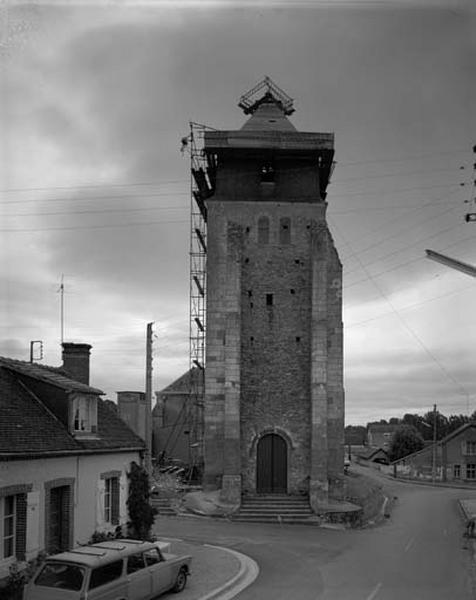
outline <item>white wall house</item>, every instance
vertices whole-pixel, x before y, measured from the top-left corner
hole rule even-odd
[[[12,562],[32,559],[42,550],[53,553],[87,541],[95,531],[113,531],[128,520],[126,502],[128,491],[127,473],[132,462],[141,463],[145,443],[128,428],[112,408],[99,397],[103,393],[83,382],[71,379],[65,375],[66,371],[0,357],[0,579],[7,576]],[[85,344],[67,344],[75,350],[75,360],[84,359],[78,349]],[[68,358],[64,356],[64,367],[68,365]]]

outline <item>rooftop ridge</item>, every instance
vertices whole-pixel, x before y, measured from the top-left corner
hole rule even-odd
[[[285,115],[291,115],[295,110],[293,106],[293,99],[289,96],[280,88],[267,76],[263,80],[246,93],[240,97],[238,105],[243,110],[245,114],[252,114],[264,103],[274,103],[280,108]],[[265,89],[265,94],[258,98],[257,95]]]

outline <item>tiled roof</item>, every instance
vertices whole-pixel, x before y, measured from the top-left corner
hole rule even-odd
[[[29,377],[45,382],[68,391],[74,391],[97,394],[105,394],[101,390],[92,387],[72,379],[65,375],[61,368],[55,368],[33,363],[2,357],[0,357],[0,365]]]
[[[398,428],[402,426],[402,424],[372,424],[368,426],[368,430],[374,433],[387,432],[393,432],[397,430]]]
[[[23,375],[56,385],[64,390],[65,394],[71,391],[80,391],[98,395],[103,392],[69,379],[60,373],[60,370],[2,358],[0,362],[0,457],[12,457],[20,455],[37,455],[55,453],[83,453],[138,449],[143,448],[144,443],[118,416],[105,402],[98,398],[98,429],[96,438],[86,439],[75,438],[61,421],[29,390],[24,378],[20,381],[16,375]]]
[[[134,433],[110,406],[102,400],[98,400],[98,438],[94,439],[86,439],[80,442],[81,446],[87,449],[106,449],[132,447],[137,448],[144,448],[145,444],[144,440]]]
[[[45,452],[60,450],[70,451],[78,449],[77,443],[62,424],[16,380],[13,374],[5,369],[0,368],[0,453]]]
[[[193,367],[184,373],[170,384],[158,392],[156,393],[163,394],[173,392],[178,392],[186,394],[190,392],[192,383],[194,386],[201,383],[203,385],[204,372],[197,367]]]

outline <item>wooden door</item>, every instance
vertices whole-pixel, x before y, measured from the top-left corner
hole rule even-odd
[[[68,485],[51,488],[50,493],[49,522],[49,529],[48,552],[55,553],[69,549],[69,520],[70,518],[69,509],[70,489]]]
[[[282,494],[287,492],[287,443],[282,437],[276,434],[268,434],[259,439],[257,450],[257,483],[256,488],[258,493]]]

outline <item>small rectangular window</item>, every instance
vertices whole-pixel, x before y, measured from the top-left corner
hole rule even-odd
[[[118,524],[119,520],[119,492],[120,494],[119,480],[116,476],[105,479],[104,508],[104,520],[109,523],[114,524]]]
[[[455,464],[453,467],[453,477],[459,479],[461,476],[461,467],[459,464]]]
[[[472,441],[468,440],[466,442],[466,455],[476,455],[476,441]]]
[[[273,294],[266,294],[266,305],[268,306],[272,306],[273,304]]]
[[[466,467],[466,479],[476,479],[476,464],[467,464]]]

